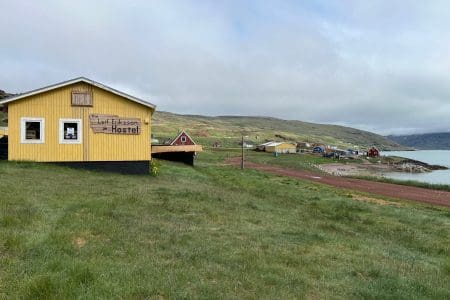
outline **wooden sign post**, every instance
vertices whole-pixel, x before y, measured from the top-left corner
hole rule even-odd
[[[90,122],[90,126],[95,133],[118,134],[137,135],[141,133],[141,120],[138,118],[122,118],[116,115],[90,114],[89,117]]]

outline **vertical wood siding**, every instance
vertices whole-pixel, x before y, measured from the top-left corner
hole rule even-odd
[[[27,160],[45,162],[70,161],[125,161],[150,160],[151,117],[152,109],[85,83],[78,83],[19,100],[9,104],[8,124],[9,130],[9,160]],[[135,117],[141,119],[141,135],[126,135],[94,133],[89,125],[89,114],[113,114],[123,117]],[[22,144],[20,140],[20,120],[23,117],[45,118],[45,144]],[[82,119],[83,125],[82,144],[59,144],[59,120],[64,118],[69,119]],[[79,107],[71,105],[71,91],[91,91],[93,96],[93,107]]]

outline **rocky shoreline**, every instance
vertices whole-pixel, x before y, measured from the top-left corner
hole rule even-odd
[[[416,169],[420,172],[425,171],[425,172],[437,170],[446,170],[449,168],[448,167],[437,165],[432,165],[419,161],[411,159],[406,159],[404,160],[399,162],[401,170],[407,168],[405,169],[411,168]]]
[[[365,162],[361,163],[335,163],[316,165],[319,169],[327,173],[337,176],[382,176],[387,173],[397,172],[416,173],[424,173],[436,170],[447,170],[448,168],[444,166],[432,165],[420,161],[409,159],[405,159],[394,162],[389,161],[385,162],[380,161],[376,163]]]

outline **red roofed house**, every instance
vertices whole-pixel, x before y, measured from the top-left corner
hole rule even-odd
[[[369,157],[378,157],[379,155],[379,150],[375,147],[371,147],[368,151],[368,153],[367,153]]]
[[[183,130],[179,134],[171,143],[170,145],[172,146],[191,145],[196,145],[196,144],[190,136]]]
[[[168,160],[175,161],[180,161],[190,165],[194,165],[194,160],[197,153],[202,151],[202,146],[196,144],[190,136],[183,130],[178,135],[170,144],[158,145],[152,145],[152,157]]]

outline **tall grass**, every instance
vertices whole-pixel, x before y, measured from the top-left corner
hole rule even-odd
[[[202,298],[206,299],[217,298],[387,298],[404,299],[427,298],[445,299],[450,297],[450,213],[448,209],[385,200],[384,204],[357,201],[355,196],[337,189],[294,179],[275,176],[251,170],[240,170],[223,164],[224,154],[201,153],[196,168],[161,161],[160,176],[132,176],[75,170],[37,164],[0,162],[0,298]]]
[[[395,184],[408,186],[412,186],[429,189],[446,191],[450,191],[450,185],[440,184],[434,184],[423,182],[411,180],[402,180],[383,177],[375,176],[351,176],[352,178],[368,180],[380,182],[390,183]]]

